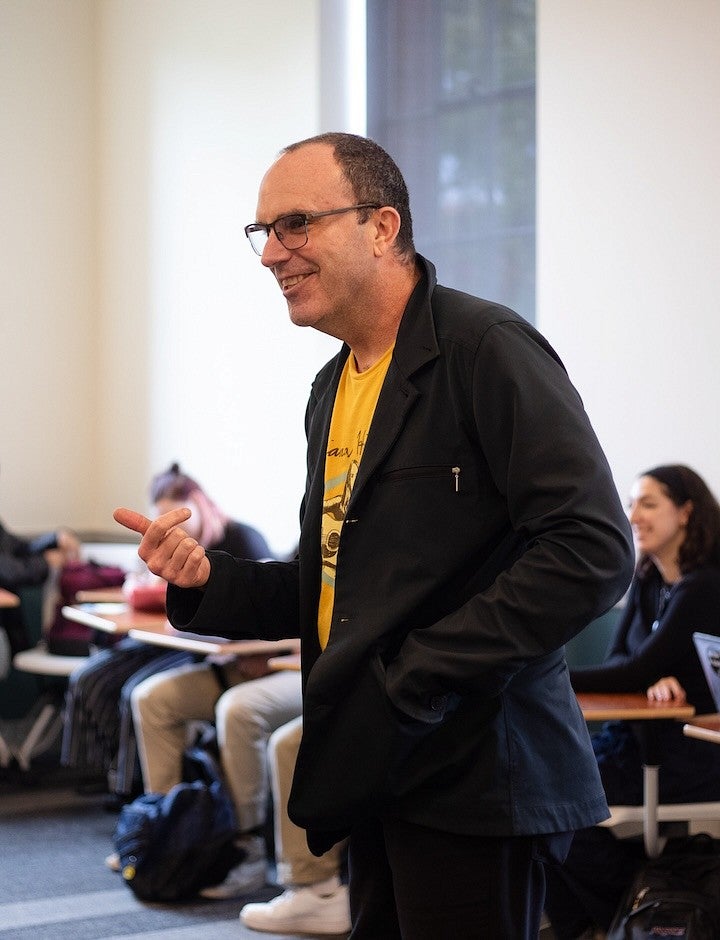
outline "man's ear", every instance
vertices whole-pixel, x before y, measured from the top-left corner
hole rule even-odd
[[[389,251],[393,246],[398,236],[401,223],[399,213],[393,208],[389,206],[383,206],[375,211],[373,220],[375,228],[375,236],[374,240],[375,254],[379,257]]]

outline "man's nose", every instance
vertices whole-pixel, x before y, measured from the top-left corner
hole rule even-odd
[[[286,260],[290,253],[277,236],[275,232],[271,229],[261,255],[261,262],[265,267],[270,267],[282,260]]]

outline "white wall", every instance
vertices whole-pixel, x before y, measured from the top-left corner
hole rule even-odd
[[[621,495],[626,496],[635,474],[661,462],[685,462],[697,469],[720,495],[720,447],[717,440],[717,416],[720,405],[720,118],[717,91],[720,86],[720,4],[715,0],[606,0],[580,3],[575,0],[538,0],[538,325],[560,352],[581,393],[610,460]]]
[[[343,109],[321,106],[320,75],[344,90],[348,82],[319,50],[341,44],[347,31],[331,0],[280,0],[268,5],[239,0],[1,0],[0,7],[0,402],[0,518],[22,532],[58,525],[112,531],[111,509],[117,504],[145,505],[148,476],[178,458],[231,513],[262,528],[276,551],[287,551],[294,541],[304,459],[302,418],[310,380],[336,344],[290,326],[278,290],[245,243],[241,225],[253,218],[259,177],[280,146],[338,121]],[[715,89],[720,86],[720,3],[710,0],[664,0],[538,0],[538,230],[539,324],[565,359],[606,449],[623,495],[638,469],[666,459],[691,462],[720,493],[720,450],[715,441],[720,270],[720,128]]]

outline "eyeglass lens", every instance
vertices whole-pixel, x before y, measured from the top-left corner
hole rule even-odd
[[[308,237],[305,215],[299,214],[293,214],[279,218],[269,227],[273,230],[281,243],[288,249],[294,249],[302,247],[307,243]],[[247,226],[246,231],[252,247],[257,254],[261,255],[269,237],[268,227],[258,224]]]

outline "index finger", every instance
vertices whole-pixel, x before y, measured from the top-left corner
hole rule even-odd
[[[124,526],[143,535],[151,523],[150,519],[140,513],[130,509],[124,508],[117,508],[113,513],[113,517],[115,521]]]

